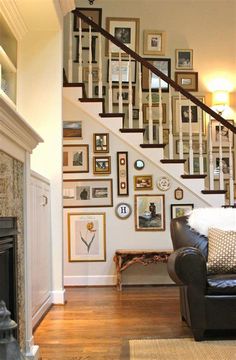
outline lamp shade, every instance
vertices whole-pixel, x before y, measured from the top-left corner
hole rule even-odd
[[[213,105],[222,105],[224,106],[229,104],[229,93],[226,91],[222,90],[218,90],[218,91],[213,92]]]

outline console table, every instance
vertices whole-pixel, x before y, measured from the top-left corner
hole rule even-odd
[[[143,250],[120,249],[116,251],[113,259],[116,265],[117,281],[117,290],[122,291],[122,282],[121,273],[133,264],[139,263],[145,266],[154,263],[167,263],[168,259],[170,255],[173,251],[169,250]]]

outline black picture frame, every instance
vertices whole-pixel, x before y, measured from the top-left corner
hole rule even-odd
[[[171,59],[169,58],[145,58],[144,60],[148,61],[149,62],[159,70],[163,72],[166,76],[171,77]],[[143,65],[142,66],[142,89],[145,93],[149,91],[149,69]],[[152,73],[152,82],[151,91],[155,91],[159,90],[159,79],[156,75]],[[169,92],[169,84],[168,84],[162,80],[161,81],[161,86],[162,92]]]
[[[86,16],[88,17],[98,25],[101,27],[102,23],[102,8],[77,8],[74,10],[78,10],[77,9]],[[73,31],[78,32],[79,30],[79,18],[74,12],[74,18]],[[81,23],[82,31],[87,32],[89,31],[89,25],[86,23],[81,19]],[[92,28],[91,31],[96,32],[96,30]]]

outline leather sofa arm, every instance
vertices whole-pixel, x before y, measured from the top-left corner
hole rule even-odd
[[[207,275],[206,262],[205,258],[199,250],[193,247],[182,247],[171,254],[168,260],[168,272],[172,280],[179,285],[189,285],[196,286],[200,289],[204,290],[206,287],[206,277]]]

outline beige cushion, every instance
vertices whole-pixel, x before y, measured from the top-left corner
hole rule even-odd
[[[209,228],[208,237],[208,273],[213,274],[236,273],[236,231],[226,231],[214,228]]]

